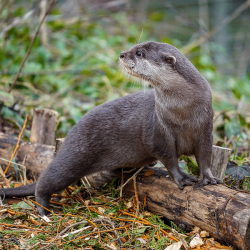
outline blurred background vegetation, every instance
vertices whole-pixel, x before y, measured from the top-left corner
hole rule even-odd
[[[215,112],[214,131],[214,143],[238,149],[238,156],[249,157],[250,105],[250,31],[249,27],[250,19],[250,1],[242,0],[156,0],[152,1],[146,0],[58,0],[49,13],[36,39],[31,51],[14,88],[8,92],[39,24],[41,17],[48,6],[50,0],[0,0],[0,92],[1,110],[0,131],[7,133],[18,133],[23,124],[26,113],[32,118],[33,108],[50,108],[59,112],[60,116],[57,132],[57,137],[63,137],[76,122],[89,110],[99,104],[142,89],[140,85],[129,81],[119,71],[117,65],[119,54],[139,42],[144,42],[149,40],[169,43],[180,49],[192,62],[209,82],[213,92],[213,104]],[[25,137],[29,138],[29,130],[25,130]]]

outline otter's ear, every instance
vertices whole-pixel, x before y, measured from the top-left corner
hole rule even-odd
[[[164,56],[166,63],[172,65],[170,66],[174,66],[176,63],[176,58],[174,56],[164,55]]]

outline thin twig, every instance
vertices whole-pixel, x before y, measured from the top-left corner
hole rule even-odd
[[[85,221],[80,221],[82,222],[78,222],[66,227],[66,228],[59,233],[50,243],[49,241],[49,244],[44,247],[40,248],[40,250],[44,249],[42,250],[46,249],[51,246],[54,242],[56,240],[63,234],[73,227],[78,226],[76,225],[86,224],[89,222]]]
[[[131,214],[127,212],[125,212],[121,210],[118,211],[121,212],[123,214],[136,218],[145,223],[148,225],[150,225],[156,228],[157,226],[157,228],[159,227],[150,222],[144,219],[133,214]],[[164,230],[161,228],[159,228],[161,232],[168,236],[169,237],[177,242],[179,241],[179,240],[172,236]]]
[[[122,172],[121,181],[121,185],[125,184],[124,183],[124,170],[122,167]],[[123,189],[121,187],[120,192],[120,197],[122,197],[122,193]]]
[[[48,233],[47,231],[43,230],[33,227],[31,227],[23,225],[9,224],[0,222],[0,225],[5,225],[3,226],[18,228],[16,227],[29,229],[33,230],[36,230],[41,232]]]
[[[7,167],[4,172],[4,177],[7,172],[12,162],[12,160],[14,157],[16,153],[18,148],[19,148],[19,144],[23,133],[26,126],[27,121],[28,117],[28,115],[26,115],[24,123],[21,131],[19,135],[17,143],[13,153],[12,153],[10,161]],[[6,184],[10,187],[9,183],[7,181]]]
[[[134,184],[134,188],[136,201],[137,205],[136,203],[136,216],[138,216],[139,208],[139,202],[137,190],[136,185],[136,177],[134,174],[133,178]]]
[[[19,24],[25,21],[31,17],[35,12],[35,10],[33,9],[28,12],[22,17],[18,17],[14,19],[12,23],[8,25],[2,30],[0,34],[0,39],[2,36],[3,38],[6,32],[14,27]]]
[[[5,162],[12,163],[12,161],[5,159],[1,157],[0,156],[0,160],[7,161]],[[21,164],[15,163],[17,166],[22,166],[20,167],[27,168],[25,166]]]
[[[68,241],[61,243],[56,246],[58,246],[72,242],[78,240],[82,239],[94,234],[104,233],[109,232],[113,232],[117,230],[121,230],[131,226],[132,225],[127,225],[125,226],[113,229],[106,230],[94,232],[90,233],[86,235],[81,236],[78,238]]]
[[[142,167],[131,177],[121,186],[115,190],[123,189],[122,188],[126,185],[127,185],[128,182],[134,178],[134,176],[135,176],[141,172],[143,170],[144,166]]]
[[[51,8],[56,0],[51,0],[50,4],[44,16],[41,20],[35,34],[33,38],[26,54],[21,64],[19,69],[11,86],[8,92],[9,94],[11,91],[14,87],[16,83],[22,69],[29,55],[35,40],[43,23]]]
[[[30,202],[37,204],[35,205],[39,206],[48,211],[51,213],[52,213],[52,211],[45,207],[33,200],[29,199],[29,201],[32,201]],[[54,215],[58,215],[55,213],[54,211]]]
[[[101,222],[105,222],[111,225],[112,228],[115,229],[115,224],[111,221],[107,219],[97,219],[93,221],[96,223]],[[117,240],[121,246],[123,244],[120,237],[119,236],[117,231],[115,230],[114,232],[117,238]]]

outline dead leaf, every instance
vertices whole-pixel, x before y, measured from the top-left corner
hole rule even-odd
[[[150,176],[154,174],[154,171],[151,169],[150,169],[146,171],[144,175],[145,176]]]
[[[201,231],[200,234],[201,239],[202,238],[209,237],[209,232],[205,231]]]
[[[181,242],[176,242],[178,243],[175,243],[171,245],[164,249],[165,250],[179,250],[181,248],[182,244]]]
[[[104,214],[105,210],[104,208],[100,207],[98,207],[98,211],[102,214]]]
[[[41,224],[32,217],[30,217],[30,221],[32,224],[41,225]]]
[[[201,239],[199,235],[196,236],[191,240],[190,245],[191,248],[194,248],[198,246],[202,246],[204,243],[202,239]]]
[[[129,209],[133,207],[133,203],[134,202],[130,201],[126,203],[125,204],[128,209]]]

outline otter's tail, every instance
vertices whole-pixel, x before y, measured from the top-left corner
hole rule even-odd
[[[34,195],[35,194],[36,182],[31,184],[30,184],[15,188],[10,188],[0,189],[0,197],[22,197],[30,195]]]

